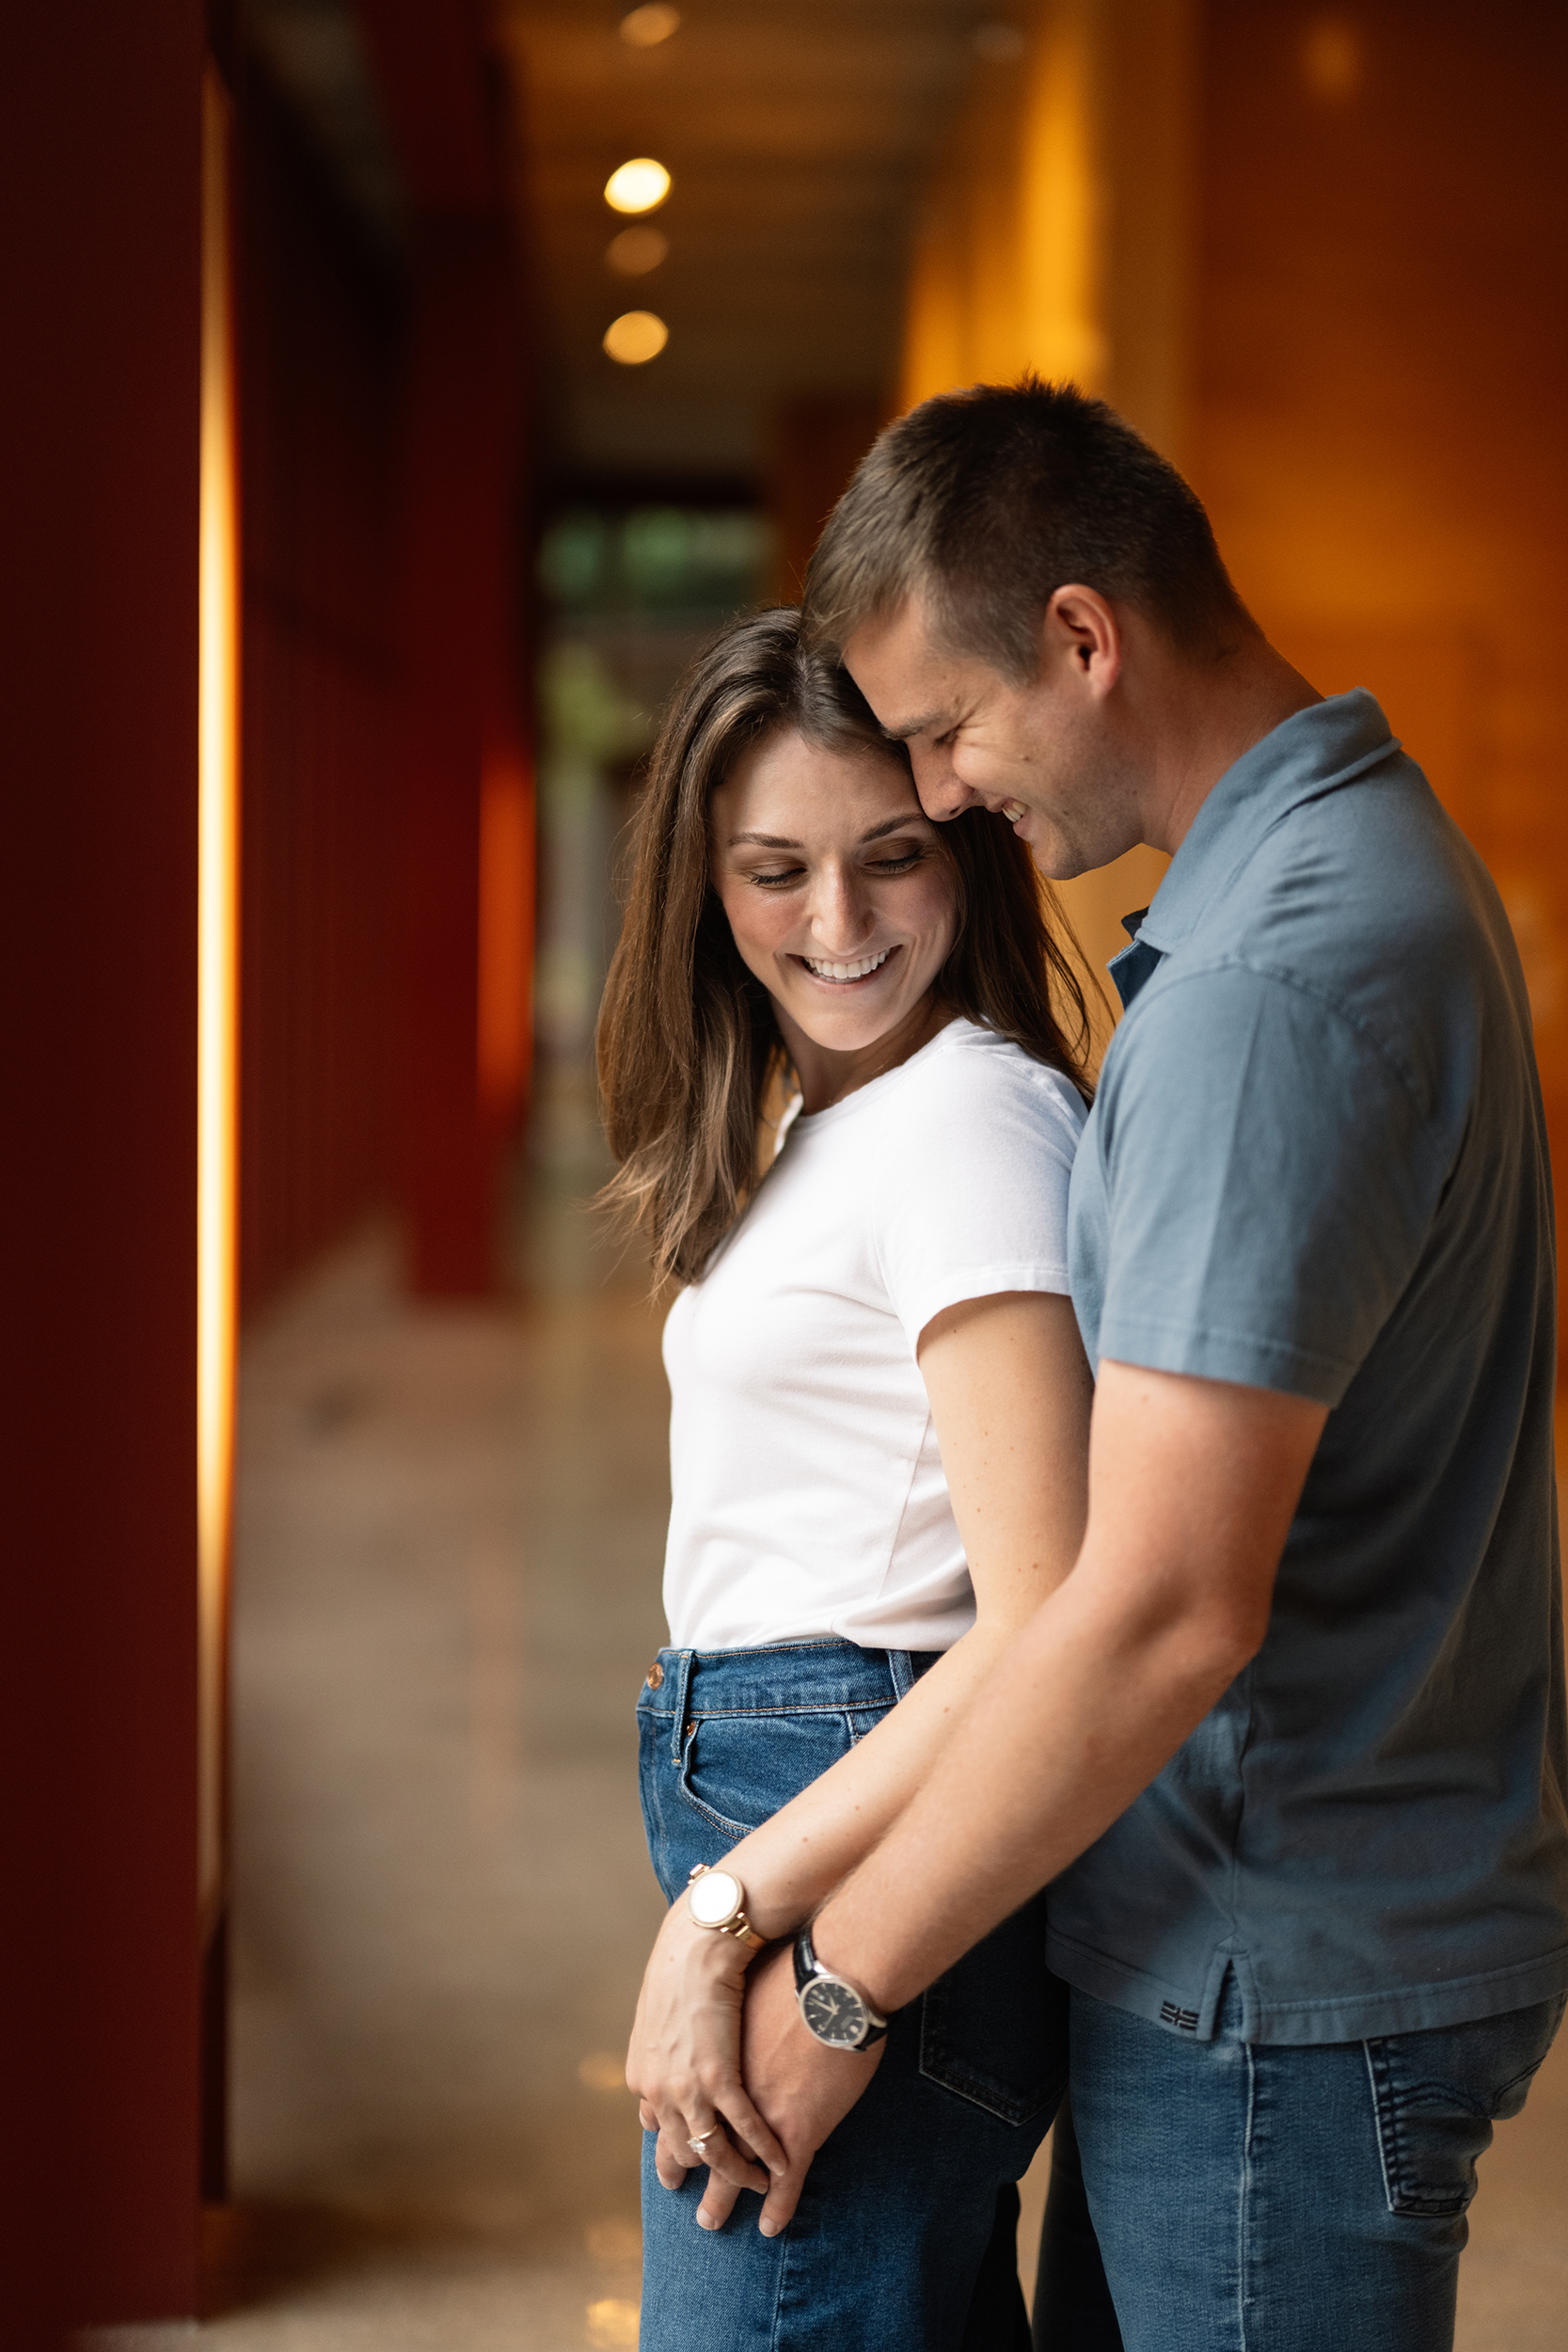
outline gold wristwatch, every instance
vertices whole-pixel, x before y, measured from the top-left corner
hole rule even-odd
[[[762,1948],[768,1940],[753,1929],[745,1913],[745,1890],[735,1873],[700,1863],[689,1872],[686,1899],[689,1915],[696,1924],[729,1936],[752,1951]]]

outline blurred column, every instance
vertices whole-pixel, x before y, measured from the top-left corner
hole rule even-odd
[[[0,103],[0,292],[8,345],[0,385],[0,655],[6,710],[3,875],[8,1133],[0,1248],[7,1371],[4,1541],[0,1552],[0,1869],[6,1913],[0,1957],[0,2336],[9,2352],[55,2352],[68,2325],[185,2315],[195,2311],[198,2214],[197,1344],[198,408],[201,308],[202,12],[193,0],[150,0],[135,9],[33,8],[9,23]]]
[[[481,1295],[495,1285],[498,1178],[527,1086],[530,1030],[527,998],[532,939],[532,782],[521,715],[519,580],[523,403],[521,287],[505,168],[503,118],[479,12],[464,0],[361,0],[359,16],[415,213],[416,259],[403,552],[405,939],[402,1114],[404,1205],[413,1287],[429,1295]]]
[[[784,404],[774,421],[767,505],[779,535],[775,594],[781,603],[799,603],[809,561],[825,520],[891,411],[886,401],[871,395],[802,395]]]
[[[404,569],[406,946],[403,1127],[404,1200],[414,1287],[434,1294],[482,1294],[493,1285],[497,1176],[526,1074],[532,811],[513,683],[518,400],[515,266],[502,230],[444,222],[421,233],[408,424]]]

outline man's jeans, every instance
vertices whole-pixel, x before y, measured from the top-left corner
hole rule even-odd
[[[1458,2265],[1479,2157],[1490,2143],[1494,2120],[1518,2113],[1563,2012],[1563,1998],[1455,2027],[1325,2046],[1247,2045],[1240,2039],[1241,2007],[1231,1979],[1213,2042],[1188,2042],[1076,1990],[1070,1994],[1071,2102],[1090,2207],[1127,2352],[1447,2352],[1452,2342]],[[1051,2287],[1045,2279],[1035,2316],[1041,2343],[1049,2339]]]

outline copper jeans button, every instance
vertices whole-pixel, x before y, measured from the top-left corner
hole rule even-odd
[[[661,1686],[664,1676],[664,1671],[660,1662],[656,1660],[647,1671],[645,1678],[646,1687],[656,1690]]]

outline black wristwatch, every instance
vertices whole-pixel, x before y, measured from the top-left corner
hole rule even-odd
[[[863,2051],[885,2036],[889,2023],[874,2008],[865,1993],[847,1979],[833,1973],[818,1961],[812,1944],[809,1928],[801,1928],[794,1944],[794,1966],[798,2005],[805,2027],[825,2046],[843,2051]]]

